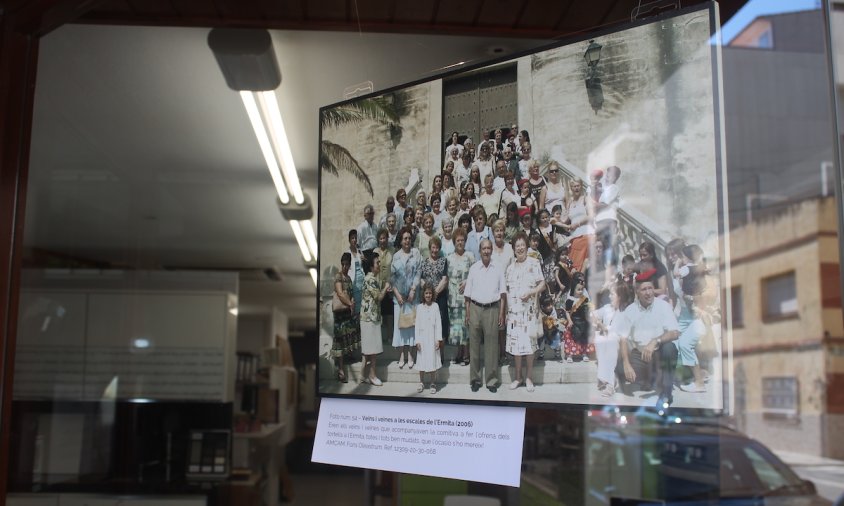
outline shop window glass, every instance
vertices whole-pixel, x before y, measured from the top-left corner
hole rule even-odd
[[[798,312],[795,273],[792,272],[765,279],[762,282],[764,306],[763,318],[769,320],[783,319],[797,316]]]

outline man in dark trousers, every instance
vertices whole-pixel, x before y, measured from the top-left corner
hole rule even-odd
[[[674,370],[677,364],[678,350],[674,342],[679,338],[679,325],[669,302],[655,298],[654,281],[649,277],[644,278],[640,276],[636,281],[636,300],[623,311],[614,328],[619,337],[621,351],[616,371],[623,392],[630,396],[636,384],[640,386],[636,390],[656,390],[658,397],[656,405],[658,409],[667,408],[673,401]]]
[[[466,310],[466,325],[469,331],[470,345],[470,384],[473,392],[477,392],[482,384],[480,357],[480,349],[483,342],[484,349],[484,373],[483,382],[490,392],[495,393],[501,381],[500,374],[498,336],[499,328],[504,325],[506,313],[506,287],[503,269],[491,261],[493,245],[489,239],[481,239],[480,244],[480,260],[470,267],[464,291]]]

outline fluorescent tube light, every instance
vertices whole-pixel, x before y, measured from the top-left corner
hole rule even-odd
[[[314,230],[313,225],[311,220],[306,220],[302,222],[302,226],[304,233],[306,239],[310,248],[312,255],[315,260],[318,259],[318,245]]]
[[[263,124],[259,110],[252,93],[248,91],[241,91],[240,94],[260,147],[280,200],[285,204],[289,202],[290,198],[285,185],[268,136]]]
[[[312,278],[315,286],[317,286],[317,270],[314,268],[310,268],[309,271]]]
[[[302,230],[301,226],[299,221],[294,220],[289,221],[295,237],[302,253],[303,257],[306,262],[311,261],[311,256],[304,236]]]
[[[298,205],[304,203],[304,197],[293,159],[292,154],[274,91],[256,92],[264,116],[276,154],[281,163],[281,169],[289,191]]]
[[[305,199],[297,173],[279,109],[276,97],[273,91],[251,92],[242,90],[240,94],[282,205],[289,204],[291,193],[296,204],[305,204]],[[316,260],[318,255],[317,240],[311,220],[298,221],[290,219],[289,221],[305,261]]]

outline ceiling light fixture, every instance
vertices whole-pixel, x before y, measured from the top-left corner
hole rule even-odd
[[[262,121],[260,113],[252,92],[246,91],[241,91],[240,94],[260,147],[278,195],[281,202],[287,204],[290,200],[289,195],[285,185],[274,153],[275,151]]]
[[[313,214],[309,200],[302,190],[274,90],[281,84],[281,75],[272,43],[272,38],[267,30],[228,28],[214,28],[208,34],[208,43],[230,88],[239,92],[277,192],[282,213],[290,223],[304,259],[308,262],[317,258],[317,242],[311,218]]]
[[[303,204],[305,199],[298,176],[274,91],[243,91],[239,92],[254,130],[269,170],[277,189],[279,197],[284,204],[289,203],[291,193],[295,204]]]
[[[271,140],[281,164],[282,171],[289,190],[297,204],[303,204],[305,199],[302,191],[284,126],[274,91],[255,92],[258,97],[264,117],[269,117],[268,123]]]
[[[315,268],[310,268],[309,271],[312,278],[315,286],[317,286],[317,274],[318,276],[317,269]]]
[[[308,245],[305,239],[299,222],[294,220],[290,220],[290,224],[292,228],[295,237],[299,246],[304,259],[307,262],[311,261],[311,256]]]
[[[291,202],[286,204],[279,199],[278,203],[279,209],[283,217],[290,223],[304,259],[306,263],[317,259],[317,245],[312,222],[313,212],[310,199],[305,196],[304,202],[300,205]]]
[[[310,248],[312,254],[315,260],[318,259],[318,245],[313,225],[311,220],[307,220],[302,222],[304,234]]]

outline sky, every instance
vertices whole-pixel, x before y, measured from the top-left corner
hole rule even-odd
[[[728,43],[744,28],[758,16],[815,9],[821,8],[821,0],[751,0],[741,9],[726,23],[722,26],[722,39],[724,44]]]

